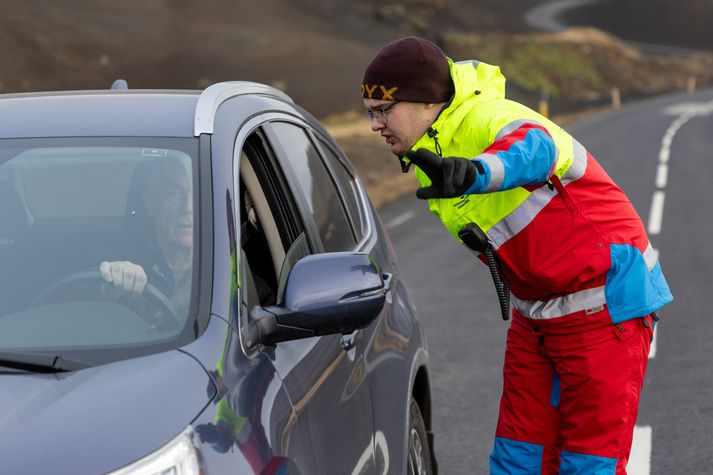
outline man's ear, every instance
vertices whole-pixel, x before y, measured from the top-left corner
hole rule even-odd
[[[424,116],[426,118],[430,121],[428,125],[430,126],[433,121],[437,118],[441,111],[443,103],[421,103],[423,108]]]
[[[446,104],[444,102],[441,102],[437,103],[423,103],[426,110],[441,107]]]

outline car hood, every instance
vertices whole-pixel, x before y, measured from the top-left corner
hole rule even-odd
[[[182,431],[201,411],[213,396],[214,388],[203,368],[190,356],[179,351],[170,352],[118,362],[69,373],[50,374],[0,373],[0,458],[6,473],[48,473],[97,474],[116,469],[144,456],[168,442]]]

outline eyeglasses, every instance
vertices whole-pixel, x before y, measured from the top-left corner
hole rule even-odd
[[[397,104],[401,101],[394,101],[389,104],[385,106],[380,107],[366,110],[366,115],[370,122],[375,120],[382,124],[386,124],[388,121],[387,112]]]

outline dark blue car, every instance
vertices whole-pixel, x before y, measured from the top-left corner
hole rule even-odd
[[[351,164],[317,121],[278,90],[254,83],[227,81],[200,91],[147,91],[117,90],[0,95],[0,464],[2,473],[131,474],[369,474],[434,473],[430,381],[424,335],[399,274],[393,248]]]

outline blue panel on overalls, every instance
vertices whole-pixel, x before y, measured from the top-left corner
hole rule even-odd
[[[551,394],[550,401],[550,405],[555,408],[559,406],[560,398],[560,380],[558,375],[555,371],[553,374],[553,381]]]
[[[559,475],[615,475],[616,469],[617,459],[584,454],[575,453],[563,451],[561,457],[561,461]]]
[[[524,475],[539,474],[541,470],[543,447],[542,445],[534,444],[496,437],[493,451],[490,456],[490,475],[497,475],[503,474],[513,475]]]

